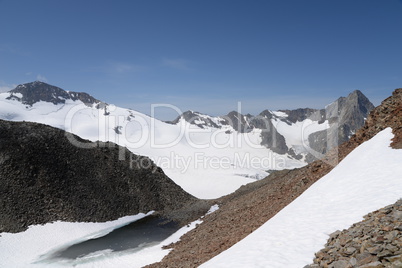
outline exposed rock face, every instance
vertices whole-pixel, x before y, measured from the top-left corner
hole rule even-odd
[[[364,122],[368,115],[370,111],[374,109],[374,106],[363,93],[358,90],[356,90],[347,97],[342,99],[345,101],[338,100],[339,122],[340,127],[344,126],[342,133],[341,131],[339,143],[342,143],[349,140],[350,136],[355,133],[355,131],[363,126]],[[330,109],[331,105],[330,106],[326,109]]]
[[[365,120],[368,116],[369,112],[374,109],[374,106],[363,93],[357,90],[345,97],[342,97],[337,100],[326,107],[326,109],[321,111],[320,114],[325,114],[325,118],[329,120],[330,125],[329,129],[311,134],[308,138],[310,147],[321,154],[324,154],[328,151],[349,140],[350,137],[360,128],[364,125]],[[309,157],[309,161],[317,159],[311,155]]]
[[[254,117],[250,114],[244,115],[236,111],[232,111],[225,116],[223,117],[225,118],[227,124],[233,127],[233,129],[241,133],[245,133],[251,131],[253,127],[250,123],[250,120]]]
[[[346,97],[342,97],[329,105],[324,109],[317,109],[303,108],[292,110],[280,110],[279,112],[285,113],[288,117],[280,117],[268,110],[265,110],[255,117],[249,114],[244,115],[236,111],[233,111],[226,115],[221,117],[213,117],[196,112],[187,111],[170,123],[176,124],[182,119],[201,128],[209,127],[220,128],[224,126],[230,126],[240,133],[247,133],[254,129],[261,129],[261,144],[275,152],[281,154],[288,154],[297,159],[302,158],[302,155],[295,155],[293,148],[288,147],[286,143],[286,138],[278,132],[275,126],[272,122],[272,119],[279,120],[291,125],[308,119],[322,124],[328,119],[330,127],[329,129],[312,133],[308,138],[311,153],[307,154],[306,161],[311,162],[320,158],[328,151],[338,146],[349,139],[359,128],[363,126],[368,114],[374,107],[373,105],[363,93],[357,89]],[[310,154],[316,152],[315,154]]]
[[[10,91],[11,95],[7,99],[15,99],[20,101],[24,104],[32,106],[34,104],[40,101],[49,102],[55,104],[64,104],[67,99],[75,100],[79,100],[88,105],[91,105],[95,103],[102,103],[98,100],[86,93],[80,92],[67,92],[60,88],[38,81],[29,83],[19,85],[14,89]],[[22,97],[19,96],[18,93],[22,95]]]
[[[300,109],[290,110],[280,110],[280,111],[285,113],[288,115],[287,120],[292,123],[295,123],[299,121],[303,121],[306,119],[310,119],[314,121],[319,121],[319,123],[321,123],[325,121],[325,109],[317,110],[318,109],[302,108],[298,108]]]
[[[330,237],[324,249],[315,254],[314,264],[304,267],[309,268],[328,267],[332,268],[339,267],[402,267],[402,199],[394,204],[376,211],[365,216],[363,221],[352,225],[349,229],[341,231],[337,231],[330,235]]]
[[[284,136],[280,134],[274,126],[271,120],[273,115],[269,110],[265,110],[258,115],[260,116],[254,117],[250,120],[250,124],[253,128],[257,128],[262,130],[261,135],[262,140],[261,145],[265,146],[275,152],[279,154],[283,154],[287,153],[289,149],[286,144],[286,141]]]
[[[275,172],[266,178],[242,187],[234,193],[216,200],[220,207],[218,211],[206,216],[203,223],[193,230],[181,237],[180,241],[170,246],[173,250],[160,262],[148,267],[176,267],[178,263],[182,267],[196,267],[232,246],[258,228],[301,194],[320,178],[330,172],[334,166],[358,146],[365,141],[369,140],[382,130],[388,127],[392,128],[395,136],[392,146],[396,148],[402,148],[402,89],[396,89],[392,96],[383,101],[381,105],[375,108],[369,115],[363,127],[356,132],[349,141],[342,144],[338,150],[330,150],[324,159],[315,161],[304,167],[299,169],[279,171]]]
[[[33,224],[42,224],[56,220],[75,221],[103,221],[115,219],[122,216],[131,215],[152,210],[160,211],[164,213],[181,208],[190,202],[195,202],[196,198],[188,194],[171,180],[148,158],[132,154],[124,148],[111,143],[91,143],[71,134],[69,136],[89,149],[76,147],[68,140],[64,131],[41,124],[22,122],[12,122],[0,120],[0,232],[14,232],[21,231]]]

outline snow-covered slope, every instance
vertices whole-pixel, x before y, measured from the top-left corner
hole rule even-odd
[[[40,82],[36,82],[20,86],[12,92],[0,94],[0,119],[15,121],[29,121],[42,123],[62,129],[92,141],[111,141],[127,148],[134,153],[150,157],[165,173],[185,190],[198,198],[214,198],[231,193],[242,185],[264,177],[268,175],[268,170],[277,170],[304,166],[305,163],[290,157],[286,154],[280,155],[261,145],[261,130],[257,129],[244,133],[236,131],[229,125],[217,127],[205,125],[201,127],[190,123],[185,120],[179,120],[174,124],[165,123],[138,112],[99,102],[93,101],[85,103],[76,97],[78,93],[68,93],[62,92],[63,97],[56,95],[61,89]],[[26,89],[35,86],[43,90],[37,93],[41,98],[36,98],[35,101],[25,98]],[[79,141],[70,140],[78,146],[86,146]],[[211,118],[204,116],[205,120]]]
[[[326,114],[325,110],[304,109],[277,111],[265,110],[257,116],[243,115],[235,111],[221,117],[214,117],[191,111],[185,112],[174,121],[169,123],[160,121],[141,113],[102,102],[85,93],[64,91],[60,88],[38,81],[17,86],[13,91],[0,94],[0,119],[15,121],[29,121],[42,123],[62,129],[92,141],[111,141],[127,148],[136,154],[148,156],[171,178],[185,190],[199,198],[214,198],[231,193],[243,185],[267,176],[271,170],[289,169],[304,166],[307,160],[312,160],[311,155],[321,157],[328,147],[326,129],[337,130],[332,117],[337,118],[337,113],[348,115],[352,112],[342,112],[351,106],[356,107],[363,95],[355,92],[342,99],[341,105],[331,104],[331,114]],[[363,118],[371,106],[364,104],[364,112],[358,113],[357,119],[364,122]],[[311,149],[309,136],[319,133],[313,138],[315,150]],[[82,145],[80,141],[71,140],[78,146]]]
[[[300,268],[312,262],[315,253],[323,247],[331,233],[337,230],[347,228],[356,222],[360,221],[365,214],[395,202],[402,197],[402,181],[400,177],[402,170],[402,150],[396,150],[389,147],[393,135],[391,128],[387,128],[368,141],[362,144],[349,154],[339,165],[313,185],[300,196],[262,226],[238,243],[206,263],[201,267],[251,267]]]
[[[292,148],[296,155],[309,153],[312,150],[309,150],[309,143],[308,138],[310,134],[328,129],[330,126],[328,120],[321,122],[317,120],[312,120],[311,118],[307,118],[302,121],[291,122],[287,119],[288,115],[284,113],[278,112],[272,112],[276,115],[271,119],[272,123],[280,134],[286,138],[286,144],[288,148]]]

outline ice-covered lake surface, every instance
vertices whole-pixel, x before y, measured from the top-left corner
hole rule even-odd
[[[192,229],[202,222],[202,218],[180,228],[173,222],[166,222],[153,216],[153,211],[146,214],[142,213],[136,215],[123,217],[115,221],[103,222],[63,222],[59,221],[42,225],[30,226],[26,231],[18,233],[0,233],[0,267],[20,267],[47,268],[74,267],[85,268],[89,267],[104,268],[116,267],[123,268],[128,267],[132,268],[141,267],[159,261],[169,253],[170,249],[162,249],[163,246],[179,241],[181,236]],[[219,209],[217,205],[211,207],[207,214]]]
[[[51,254],[47,259],[47,261],[59,261],[63,259],[75,259],[84,258],[97,253],[95,252],[115,252],[129,250],[139,250],[159,243],[167,238],[178,230],[179,226],[176,222],[172,221],[152,215],[150,215],[122,227],[116,229],[104,236],[83,241]]]

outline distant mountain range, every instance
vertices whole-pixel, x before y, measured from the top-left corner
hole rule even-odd
[[[255,129],[262,130],[261,135],[262,139],[261,144],[279,154],[288,154],[296,158],[300,159],[303,153],[310,153],[299,146],[303,143],[302,137],[296,138],[294,136],[303,134],[303,127],[314,125],[315,129],[307,135],[308,145],[321,154],[325,154],[329,150],[348,140],[354,134],[356,130],[363,126],[365,120],[368,114],[375,107],[360,90],[355,90],[346,97],[341,97],[334,102],[321,109],[302,108],[298,109],[273,111],[267,110],[262,111],[259,115],[255,116],[248,114],[244,115],[237,112],[233,111],[224,116],[218,117],[213,117],[193,111],[187,111],[170,123],[177,124],[180,120],[184,120],[201,128],[221,128],[228,125],[240,133],[250,132]],[[306,161],[313,161],[315,156],[310,154]]]
[[[342,97],[322,109],[301,109],[272,111],[267,109],[255,116],[249,114],[243,115],[235,110],[222,117],[211,116],[189,110],[170,122],[163,122],[136,111],[107,104],[86,93],[67,91],[43,82],[37,81],[20,85],[8,92],[0,94],[0,119],[15,121],[28,121],[42,123],[62,129],[92,141],[110,141],[127,148],[134,153],[150,157],[157,165],[161,166],[168,176],[190,193],[200,198],[213,198],[232,192],[242,185],[265,177],[273,170],[278,170],[299,167],[320,157],[330,149],[345,141],[363,125],[368,114],[375,106],[357,89],[346,97]]]

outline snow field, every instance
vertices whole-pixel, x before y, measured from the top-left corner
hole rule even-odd
[[[261,145],[260,130],[255,130],[249,133],[239,133],[228,126],[224,126],[220,129],[208,127],[203,129],[182,120],[176,125],[166,123],[135,111],[121,108],[111,105],[107,106],[107,116],[104,109],[96,109],[96,105],[88,106],[79,101],[66,100],[65,104],[55,105],[51,103],[43,102],[36,103],[32,106],[26,106],[16,100],[6,100],[10,93],[0,93],[0,118],[13,121],[28,121],[42,123],[65,130],[92,141],[111,141],[129,149],[132,153],[147,156],[163,169],[166,174],[186,191],[199,198],[209,199],[216,198],[231,193],[243,185],[265,177],[269,174],[266,170],[276,170],[299,167],[306,164],[302,161],[292,159],[285,155],[279,155]],[[83,146],[78,140],[70,140],[77,146]],[[217,124],[220,118],[215,118]]]
[[[387,128],[354,150],[329,173],[314,184],[301,195],[262,226],[241,241],[204,264],[200,267],[252,267],[299,268],[311,263],[314,257],[314,253],[323,248],[330,234],[337,230],[346,229],[354,223],[362,220],[364,215],[395,202],[402,197],[402,180],[400,176],[402,172],[402,150],[396,150],[389,147],[393,135],[391,129]]]

